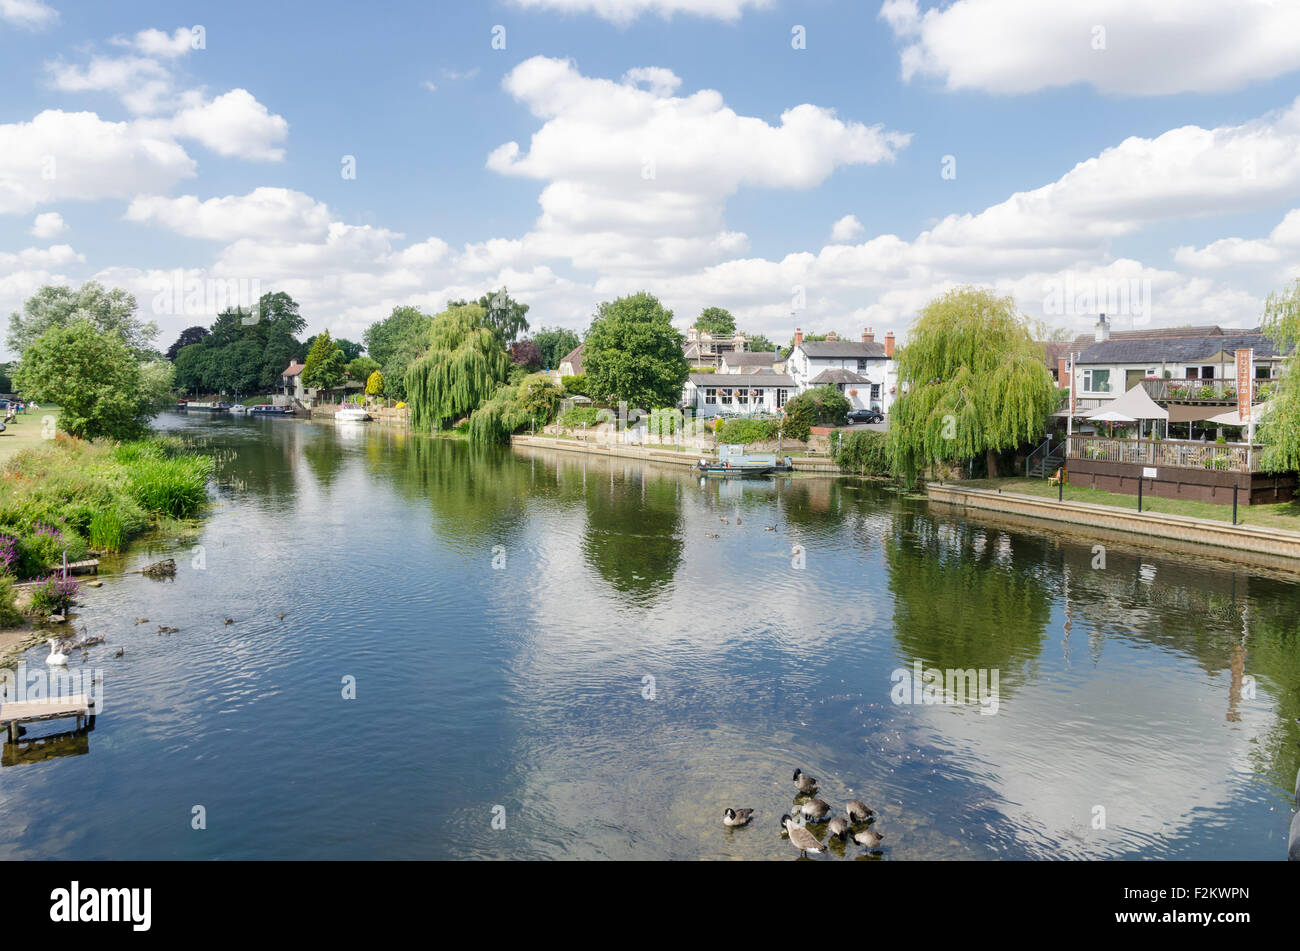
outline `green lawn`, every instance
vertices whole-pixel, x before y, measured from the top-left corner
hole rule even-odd
[[[1143,512],[1169,514],[1232,522],[1232,506],[1190,500],[1174,499],[1143,495]],[[1300,501],[1279,504],[1247,506],[1243,504],[1238,508],[1238,523],[1263,527],[1300,531]],[[960,486],[981,489],[1000,489],[1004,491],[1053,498],[1057,497],[1058,487],[1044,479],[1016,477],[1008,478],[971,480],[959,483]],[[1137,509],[1137,496],[1076,487],[1066,484],[1064,491],[1064,500],[1104,505],[1133,510]]]
[[[57,420],[59,413],[58,407],[42,405],[40,409],[29,408],[26,414],[19,414],[0,436],[0,466],[21,450],[43,443],[42,422],[46,416],[53,416]]]

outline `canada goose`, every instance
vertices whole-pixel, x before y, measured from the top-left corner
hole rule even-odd
[[[119,648],[115,653],[114,657],[119,658],[124,656],[124,648]]]
[[[742,826],[750,822],[754,810],[751,808],[745,808],[739,809],[728,808],[724,811],[723,820],[724,826],[733,827]]]
[[[45,660],[48,665],[60,666],[67,664],[67,655],[57,650],[55,639],[49,638],[47,641],[50,648],[50,653]]]
[[[719,521],[723,523],[724,524],[729,524],[729,520],[725,517],[723,516],[719,516]]]
[[[860,800],[849,800],[846,804],[846,812],[850,819],[856,822],[864,821],[875,813]]]
[[[802,772],[801,769],[796,768],[792,778],[796,782],[798,790],[803,793],[810,793],[817,788],[817,783],[816,779]]]
[[[281,613],[277,616],[281,621],[287,616],[286,613]]]
[[[847,820],[841,817],[835,817],[830,820],[827,827],[828,836],[833,836],[842,840],[849,831],[849,824]]]
[[[816,820],[823,820],[831,811],[831,807],[826,801],[820,798],[814,798],[802,804],[801,811],[805,818]]]
[[[820,854],[825,851],[825,846],[807,829],[795,823],[793,819],[789,814],[784,814],[781,819],[782,828],[787,832],[791,845],[800,851],[801,856],[808,852]]]
[[[874,849],[879,847],[883,839],[883,835],[870,828],[864,830],[855,834],[854,837],[855,842],[870,849]]]
[[[235,621],[231,618],[226,618],[224,623],[226,624],[224,625],[232,625]]]

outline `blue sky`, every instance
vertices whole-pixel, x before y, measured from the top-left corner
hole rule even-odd
[[[1229,11],[1207,0],[1100,0],[1066,7],[1016,0],[844,2],[830,0],[508,0],[480,3],[130,3],[0,0],[0,53],[8,78],[0,106],[0,310],[8,313],[43,282],[97,279],[132,289],[166,345],[183,326],[211,321],[212,285],[226,280],[294,294],[311,326],[351,337],[401,303],[428,308],[504,285],[533,306],[532,322],[584,327],[597,301],[644,288],[661,296],[684,328],[703,306],[728,306],[746,327],[785,340],[792,329],[905,332],[918,307],[948,286],[988,283],[1052,325],[1082,329],[1089,301],[1127,291],[1118,322],[1257,324],[1264,295],[1299,275],[1300,214],[1288,219],[1300,193],[1300,13],[1266,0],[1242,0]],[[189,301],[158,300],[172,269],[206,293]],[[1050,292],[1068,283],[1080,299],[1063,313]],[[340,175],[344,155],[355,157],[356,178]],[[806,34],[806,49],[792,48],[795,27]]]

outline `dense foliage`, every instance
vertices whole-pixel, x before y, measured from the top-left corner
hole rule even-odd
[[[733,316],[725,309],[718,307],[708,307],[701,312],[694,325],[699,331],[708,333],[714,336],[728,336],[736,333],[736,322]]]
[[[546,374],[535,374],[524,378],[516,384],[500,386],[488,400],[471,414],[467,431],[470,439],[477,442],[498,443],[508,442],[511,435],[525,428],[534,426],[539,429],[550,422],[558,411],[561,391],[551,382]]]
[[[300,315],[298,304],[285,292],[263,294],[253,312],[231,307],[217,316],[208,332],[198,342],[179,347],[174,358],[175,384],[182,392],[207,393],[226,393],[237,397],[243,394],[267,391],[280,384],[283,372],[295,358],[300,347],[296,336],[305,330],[306,320]]]
[[[541,350],[543,368],[558,371],[561,360],[580,345],[581,341],[577,333],[569,328],[541,328],[531,338]]]
[[[485,323],[483,310],[477,305],[451,306],[434,319],[426,335],[426,350],[407,370],[405,385],[413,427],[430,431],[444,431],[483,404],[509,376],[510,362],[501,337]]]
[[[347,374],[347,357],[343,350],[332,339],[327,330],[314,337],[311,347],[306,357],[302,374],[302,382],[305,387],[324,389],[332,389],[342,384]]]
[[[888,476],[892,474],[892,465],[885,433],[872,430],[856,430],[843,433],[842,438],[832,442],[835,462],[843,471],[859,475]]]
[[[805,391],[785,404],[784,410],[786,418],[783,427],[783,435],[793,439],[806,441],[810,435],[810,428],[815,425],[827,425],[838,426],[843,424],[850,407],[848,400],[837,388],[828,385]]]
[[[934,299],[921,311],[911,329],[909,342],[898,354],[898,376],[902,393],[893,406],[888,440],[894,470],[912,485],[918,472],[935,463],[963,463],[984,452],[990,476],[997,476],[997,454],[1042,436],[1047,418],[1058,407],[1058,390],[1046,368],[1028,320],[1017,313],[1014,302],[981,288],[961,287]]]
[[[156,323],[140,320],[136,315],[137,304],[134,296],[119,288],[107,289],[91,280],[75,290],[63,285],[45,285],[25,301],[22,311],[11,314],[7,343],[10,348],[21,356],[29,346],[52,329],[83,322],[90,324],[97,332],[115,337],[139,359],[156,356],[151,349],[158,332]]]
[[[724,420],[716,430],[718,443],[745,444],[776,441],[782,424],[777,420],[741,418]]]
[[[1297,354],[1297,345],[1300,341],[1300,278],[1282,292],[1273,292],[1266,301],[1263,329],[1277,344],[1280,350],[1290,350],[1281,379],[1271,388],[1270,409],[1257,429],[1257,437],[1264,447],[1259,463],[1266,472],[1282,472],[1300,470],[1300,358]]]
[[[648,408],[676,406],[690,369],[682,350],[683,337],[672,325],[672,312],[665,309],[653,295],[642,292],[601,304],[584,340],[584,368],[588,381],[588,392],[595,398],[613,403],[624,401],[631,407]]]
[[[503,286],[499,291],[483,295],[475,302],[482,312],[484,325],[495,331],[505,344],[513,343],[520,335],[528,330],[529,324],[525,318],[530,306],[511,299]],[[448,309],[470,306],[470,302],[463,300],[449,301]]]
[[[364,338],[368,354],[380,364],[385,384],[384,395],[402,401],[407,395],[405,384],[407,371],[423,351],[434,318],[411,306],[394,307],[390,316],[366,329]]]

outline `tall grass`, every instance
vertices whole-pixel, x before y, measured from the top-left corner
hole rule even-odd
[[[211,460],[203,457],[177,457],[165,459],[143,459],[126,467],[131,492],[136,501],[149,513],[177,518],[190,517],[200,510],[207,500],[207,481],[213,467]]]

